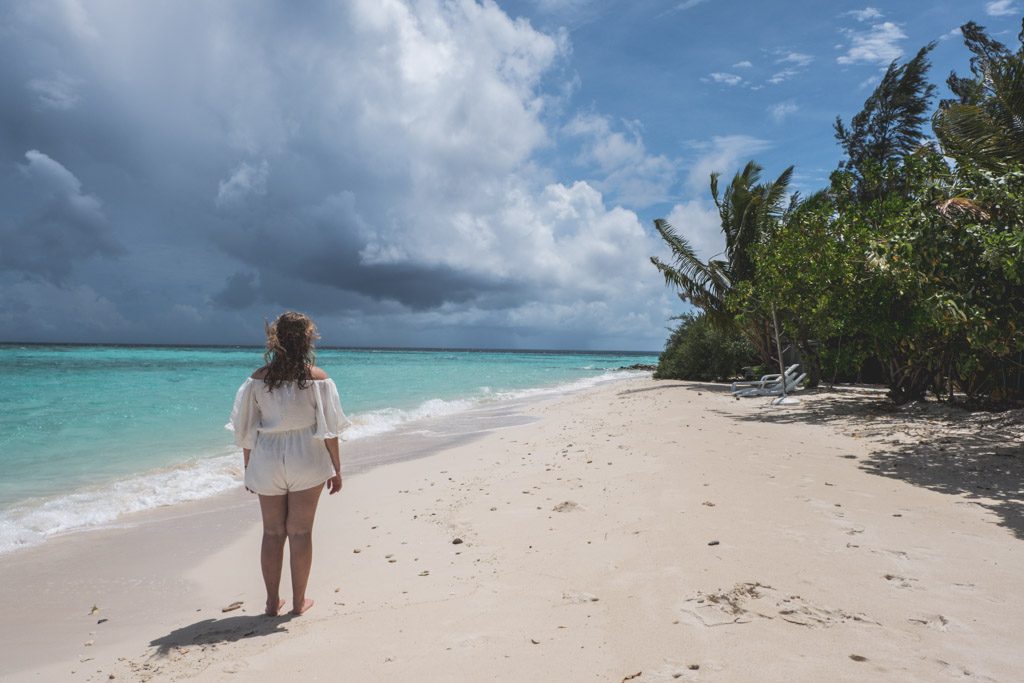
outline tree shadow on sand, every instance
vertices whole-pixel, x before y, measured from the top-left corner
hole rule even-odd
[[[738,420],[777,423],[819,423],[832,424],[848,435],[867,439],[876,446],[859,464],[861,470],[876,475],[900,480],[938,492],[960,496],[998,516],[1000,526],[1006,527],[1019,539],[1024,540],[1024,409],[995,413],[969,412],[949,405],[930,402],[896,408],[879,397],[851,392],[820,392],[817,396],[794,406],[779,408],[768,406],[752,414],[738,415],[721,411]]]
[[[166,635],[151,641],[150,646],[157,648],[154,656],[165,657],[175,648],[207,645],[238,641],[242,639],[271,635],[277,633],[287,633],[287,629],[282,627],[295,616],[286,614],[276,617],[240,615],[218,619],[205,619],[177,629]]]
[[[676,390],[687,390],[699,393],[705,392],[714,393],[730,393],[731,384],[693,381],[665,380],[658,380],[656,385],[624,390],[617,393],[618,396],[622,396],[655,391]]]

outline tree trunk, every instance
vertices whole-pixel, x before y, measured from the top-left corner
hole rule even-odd
[[[800,354],[800,358],[803,371],[807,373],[808,378],[807,385],[808,388],[816,388],[820,385],[822,371],[820,354],[815,344],[812,344],[810,340],[803,336],[797,343]]]

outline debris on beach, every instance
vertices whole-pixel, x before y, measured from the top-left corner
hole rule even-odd
[[[241,608],[243,604],[243,601],[236,601],[222,608],[222,613],[236,610]]]
[[[98,606],[94,604],[91,609],[89,613],[89,615],[94,615],[100,611],[100,609]]]
[[[720,544],[721,543],[717,540],[712,540],[708,542],[709,547],[710,546],[716,546]]]
[[[458,538],[453,539],[452,544],[455,545],[463,544],[464,543],[463,539],[456,537]]]
[[[565,601],[571,603],[580,603],[595,602],[600,601],[598,597],[590,593],[574,591],[563,591],[562,598]]]
[[[568,512],[574,510],[579,509],[579,505],[573,501],[564,501],[551,508],[556,512]]]

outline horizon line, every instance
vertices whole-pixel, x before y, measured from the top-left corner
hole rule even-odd
[[[376,346],[346,346],[328,345],[314,348],[318,350],[387,351],[426,351],[520,353],[608,354],[649,355],[660,355],[661,351],[610,349],[555,349],[531,348],[527,349],[476,347]],[[151,348],[213,348],[262,349],[263,345],[253,344],[195,343],[138,343],[116,342],[51,342],[29,341],[0,341],[0,347],[11,346],[49,346]]]

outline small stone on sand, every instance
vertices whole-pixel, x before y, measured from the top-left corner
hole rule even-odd
[[[463,543],[464,541],[460,538],[454,538],[452,542],[453,545],[458,545]]]
[[[717,540],[711,540],[713,541],[709,541],[708,544],[710,546],[715,546],[719,545],[720,542]]]

